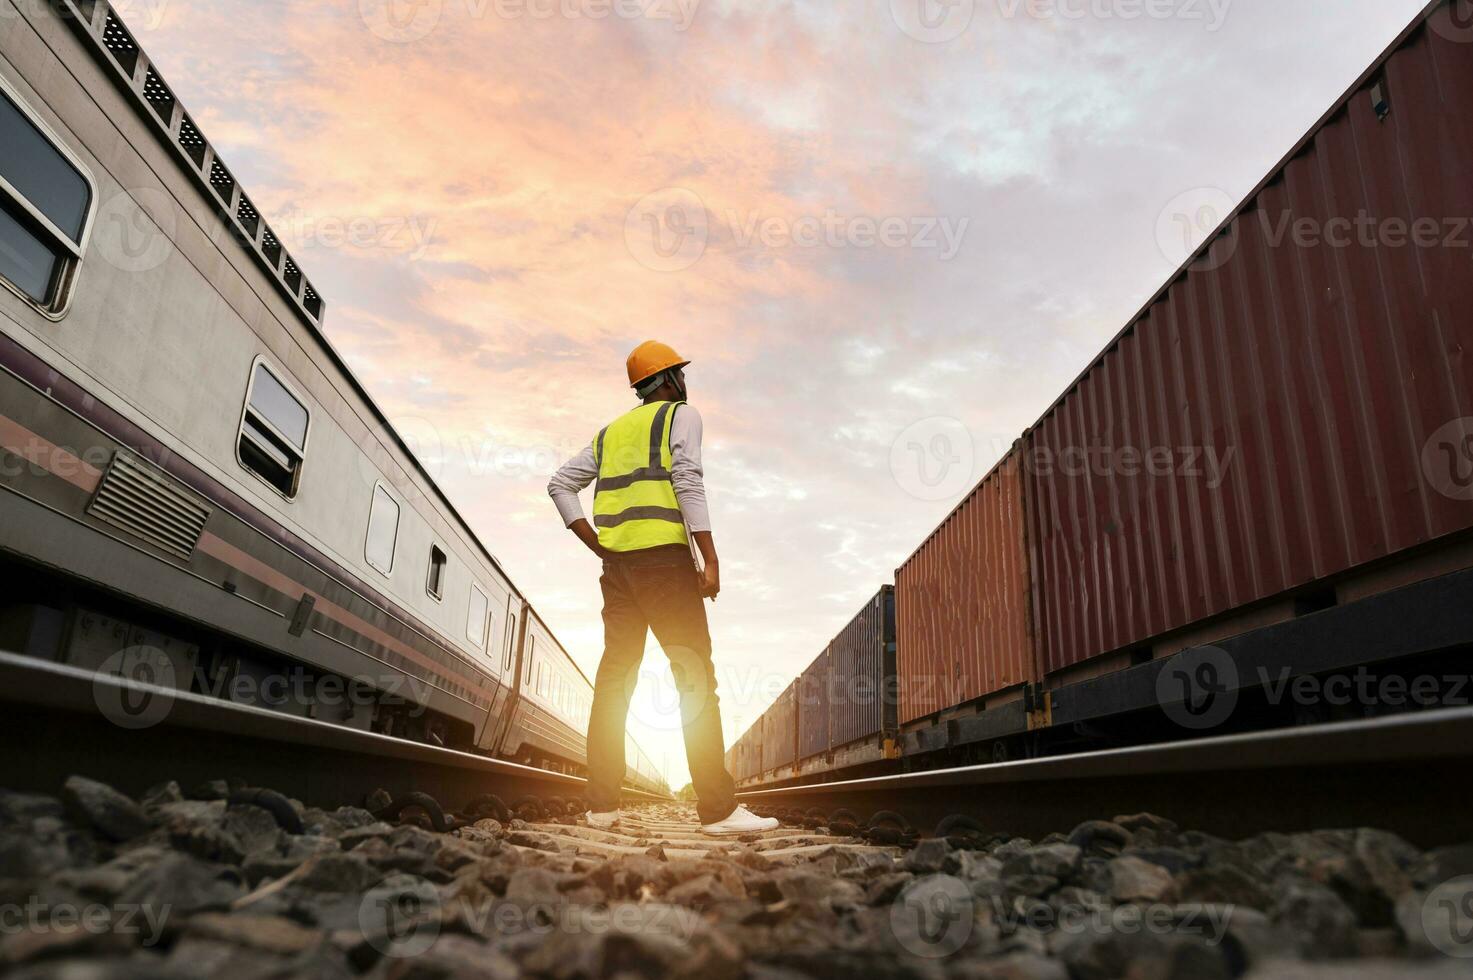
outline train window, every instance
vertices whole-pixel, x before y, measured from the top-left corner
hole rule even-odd
[[[95,196],[91,182],[79,164],[41,122],[0,81],[0,282],[51,317],[58,317],[65,309],[76,268],[81,261]]]
[[[258,359],[254,366],[238,439],[238,457],[241,463],[288,499],[296,497],[306,448],[310,415],[302,401],[292,393],[263,360]]]
[[[472,584],[466,631],[468,640],[478,648],[484,647],[486,635],[486,624],[489,605],[489,599],[479,586]]]
[[[536,636],[533,635],[530,641],[524,680],[524,686],[531,687],[533,676],[533,669],[536,658]]]
[[[368,563],[386,576],[392,571],[400,514],[400,506],[381,483],[376,485],[369,521],[365,550],[365,556]]]
[[[446,555],[439,547],[432,545],[430,553],[429,569],[427,583],[427,591],[430,596],[439,602],[443,597],[443,590],[447,561]]]
[[[513,607],[514,597],[509,596],[508,600],[503,653],[503,670],[508,674],[512,672],[515,654],[515,645],[516,613]]]

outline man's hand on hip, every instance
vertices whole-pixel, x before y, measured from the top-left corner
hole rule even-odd
[[[568,528],[597,556],[603,560],[609,560],[612,553],[600,544],[597,533],[586,519],[578,519]]]

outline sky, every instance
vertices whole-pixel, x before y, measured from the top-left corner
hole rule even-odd
[[[691,399],[705,418],[707,483],[725,591],[709,609],[728,742],[746,729],[1165,280],[1422,8],[1420,0],[220,0],[112,0],[140,42],[328,304],[326,334],[590,677],[601,651],[597,562],[564,530],[544,489],[552,470],[632,404],[623,359],[640,340],[662,338],[690,358]],[[676,787],[689,779],[664,660],[652,640],[631,729]]]

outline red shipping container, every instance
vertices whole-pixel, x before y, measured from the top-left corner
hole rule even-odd
[[[828,704],[831,748],[837,749],[849,743],[892,732],[896,729],[895,658],[895,600],[893,587],[886,585],[870,599],[850,623],[837,635],[828,648],[829,668]]]
[[[1025,437],[1038,628],[1045,671],[1068,668],[1473,526],[1473,501],[1467,483],[1473,457],[1473,278],[1466,220],[1473,216],[1473,115],[1466,102],[1473,85],[1473,46],[1459,38],[1448,3],[1400,39]],[[1407,232],[1419,224],[1437,233],[1418,246]],[[1462,224],[1464,248],[1446,244]]]
[[[902,725],[941,710],[1038,679],[1031,620],[1023,490],[1017,445],[896,571],[896,596],[899,721]]]
[[[802,760],[827,753],[830,747],[830,714],[832,699],[830,669],[830,652],[826,648],[800,676],[796,686],[796,710],[798,725],[798,758]]]
[[[797,743],[797,709],[796,699],[797,681],[795,680],[783,692],[776,701],[764,714],[761,720],[761,765],[763,771],[790,766],[796,761]]]

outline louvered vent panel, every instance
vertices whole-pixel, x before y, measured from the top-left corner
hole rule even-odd
[[[164,550],[185,558],[190,558],[210,514],[210,508],[179,487],[172,478],[128,453],[119,452],[115,456],[98,489],[88,511],[92,516],[122,529]]]

